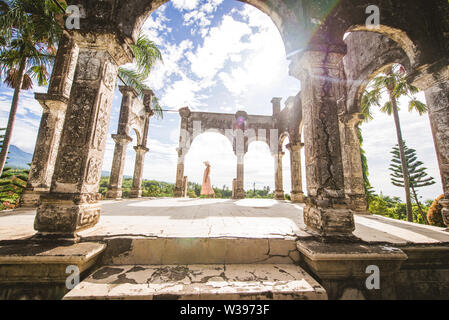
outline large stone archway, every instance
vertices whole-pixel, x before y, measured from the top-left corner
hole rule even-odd
[[[445,215],[449,215],[449,111],[449,60],[449,6],[446,0],[421,1],[415,0],[390,1],[386,0],[363,0],[323,1],[318,5],[316,1],[272,0],[244,0],[269,15],[280,31],[287,53],[291,59],[290,74],[301,80],[301,102],[304,127],[308,196],[305,211],[305,223],[309,229],[325,236],[336,235],[350,235],[354,229],[353,213],[350,209],[345,192],[344,160],[342,156],[342,144],[346,144],[340,133],[339,113],[345,102],[347,81],[342,61],[348,50],[343,38],[344,32],[365,29],[366,9],[369,5],[377,5],[382,9],[380,33],[387,35],[398,43],[410,59],[410,81],[426,92],[430,107],[430,116],[443,182],[446,200],[442,201]],[[66,110],[57,153],[53,156],[55,167],[49,192],[42,195],[36,217],[35,228],[42,236],[73,237],[77,231],[93,226],[98,222],[100,211],[98,190],[107,131],[118,66],[133,61],[129,46],[135,39],[139,29],[146,17],[166,0],[69,0],[68,4],[83,5],[85,14],[81,22],[81,30],[70,30],[70,45],[61,47],[60,56],[61,62],[53,71],[51,89],[52,101],[63,101]]]
[[[231,143],[237,159],[237,170],[233,185],[233,199],[241,199],[245,197],[244,186],[244,158],[250,143],[254,141],[264,141],[268,146],[275,162],[275,172],[276,198],[284,200],[284,193],[282,189],[282,146],[279,142],[284,135],[290,133],[291,139],[290,146],[300,145],[301,140],[299,131],[302,115],[300,102],[295,98],[291,97],[286,103],[286,107],[281,112],[281,98],[272,98],[273,116],[249,115],[243,110],[233,114],[202,112],[193,112],[187,107],[180,109],[179,113],[181,118],[176,179],[176,185],[174,193],[175,197],[186,196],[186,178],[184,174],[184,166],[185,158],[194,139],[202,133],[210,131],[217,132],[225,136]],[[294,151],[291,155],[297,172],[292,169],[292,178],[294,182],[296,195],[295,202],[303,202],[303,196],[300,169],[301,171],[300,149],[292,147]]]

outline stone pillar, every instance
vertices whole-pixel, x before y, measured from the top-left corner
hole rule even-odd
[[[341,52],[333,52],[317,46],[317,49],[303,52],[291,65],[291,73],[301,79],[303,112],[308,196],[306,200],[306,206],[304,210],[304,221],[308,229],[318,233],[323,236],[346,235],[351,235],[355,228],[353,213],[347,206],[344,191],[344,181],[339,130],[337,99],[342,79],[340,79],[341,63],[345,51],[342,44]]]
[[[295,144],[291,143],[286,146],[290,153],[290,158],[291,180],[291,189],[292,187],[291,196],[291,201],[294,203],[304,203],[305,198],[304,196],[302,182],[302,175],[301,156],[301,152],[303,145],[301,142]]]
[[[133,179],[132,188],[130,192],[130,198],[140,198],[142,195],[142,182],[144,163],[145,154],[149,151],[149,149],[141,145],[133,147],[135,148],[136,154],[135,164],[134,171]]]
[[[37,207],[41,193],[49,193],[50,188],[63,125],[68,101],[75,71],[79,50],[74,41],[70,38],[68,34],[64,33],[59,43],[58,50],[47,94],[40,93],[36,93],[35,97],[39,102],[43,108],[43,112],[38,133],[32,162],[26,188],[20,199],[20,205],[24,207]]]
[[[426,98],[429,111],[429,116],[440,170],[444,194],[444,199],[439,202],[443,206],[442,213],[445,224],[449,227],[449,80],[441,81],[425,91]]]
[[[147,143],[149,127],[149,122],[151,117],[154,113],[152,109],[152,98],[154,95],[151,90],[147,90],[144,94],[145,119],[141,144],[133,148],[136,150],[136,155],[134,172],[132,188],[130,192],[130,198],[140,198],[142,195],[142,181],[144,166],[145,155],[149,150],[147,147]]]
[[[244,153],[240,154],[241,153],[237,154],[237,174],[235,191],[234,198],[237,199],[244,199],[245,197],[244,184],[244,158],[245,154]]]
[[[121,199],[122,195],[122,189],[123,173],[125,162],[127,146],[133,139],[129,136],[130,128],[130,118],[133,104],[133,100],[137,98],[137,94],[131,87],[125,86],[118,86],[122,94],[122,98],[117,134],[111,135],[115,142],[114,154],[113,159],[108,190],[106,194],[106,199]]]
[[[236,188],[237,180],[235,177],[232,182],[232,198],[235,199],[236,199]]]
[[[108,188],[106,195],[106,199],[122,199],[122,190],[123,174],[125,162],[127,146],[132,140],[132,138],[125,134],[115,134],[111,136],[115,142],[115,144],[113,160]]]
[[[181,149],[177,148],[178,156],[177,170],[176,177],[176,181],[174,193],[174,197],[182,197],[183,195],[183,187],[184,167],[184,155],[180,153],[182,153]]]
[[[363,115],[359,113],[355,113],[353,114],[345,114],[340,117],[340,131],[342,147],[342,161],[343,167],[345,192],[348,202],[349,208],[358,213],[367,214],[368,212],[368,206],[365,193],[363,173],[360,148],[360,143],[358,135],[358,125],[363,119]]]
[[[117,75],[118,66],[132,61],[128,46],[123,46],[112,34],[98,34],[90,33],[88,37],[83,33],[74,33],[74,38],[80,48],[75,74],[61,137],[50,193],[41,196],[41,203],[37,210],[34,228],[39,232],[37,237],[77,240],[76,232],[93,226],[99,221],[101,206],[98,201],[102,197],[98,192],[110,115]]]
[[[187,176],[184,176],[183,181],[183,195],[181,196],[186,197],[187,197],[188,191],[188,180]]]
[[[177,149],[178,157],[176,179],[174,194],[174,197],[183,197],[183,189],[184,167],[184,161],[188,150],[190,138],[190,134],[188,130],[189,118],[191,113],[188,107],[180,108],[179,112],[181,119],[180,133],[179,144],[179,148]]]
[[[279,200],[283,200],[285,199],[283,187],[283,173],[282,160],[285,153],[281,151],[280,151],[274,154],[273,154],[273,155],[275,163],[275,199]]]

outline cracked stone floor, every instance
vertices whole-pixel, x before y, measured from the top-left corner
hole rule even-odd
[[[267,199],[246,199],[237,201],[224,199],[183,199],[163,198],[155,199],[143,198],[134,200],[108,201],[102,201],[102,215],[98,224],[94,227],[80,233],[81,236],[90,238],[119,235],[165,237],[209,237],[270,238],[282,238],[294,236],[306,236],[302,214],[302,206],[284,201],[279,201]],[[379,216],[365,216],[355,215],[356,227],[354,234],[363,240],[370,242],[384,242],[396,244],[429,244],[443,242],[449,242],[449,232],[442,228],[420,225],[391,219]],[[33,225],[35,210],[25,209],[18,209],[0,213],[0,241],[26,238],[34,235]]]
[[[300,268],[294,265],[241,265],[177,265],[155,266],[135,265],[107,266],[97,270],[64,297],[64,299],[124,299],[128,298],[137,299],[166,299],[170,298],[175,299],[273,299],[327,299],[326,292],[313,278]]]

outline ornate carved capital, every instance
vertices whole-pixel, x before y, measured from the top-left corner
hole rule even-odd
[[[67,107],[68,102],[68,98],[62,95],[56,94],[39,93],[35,93],[35,98],[40,104],[43,107],[44,111],[65,111]]]
[[[111,136],[115,142],[116,144],[125,145],[131,142],[132,142],[132,138],[129,136],[125,134],[112,134]]]
[[[119,38],[116,34],[112,33],[99,33],[91,31],[87,32],[78,31],[74,30],[75,31],[71,31],[72,37],[76,44],[81,48],[88,48],[100,50],[104,50],[108,52],[115,62],[117,66],[133,62],[133,55],[131,50],[128,44],[123,40]]]
[[[290,152],[297,151],[302,151],[300,150],[304,147],[304,143],[300,143],[296,142],[298,143],[290,143],[286,145],[286,147]]]
[[[339,50],[334,50],[324,47],[313,47],[306,50],[302,51],[291,58],[292,61],[289,67],[289,74],[301,80],[305,72],[312,76],[332,76],[339,73],[341,66],[341,62],[347,52],[343,49]],[[333,70],[332,75],[327,75],[328,71],[326,70]]]
[[[182,119],[186,119],[190,117],[191,116],[191,112],[189,108],[190,107],[186,107],[179,109],[179,113]]]
[[[137,145],[139,146],[134,146],[134,151],[135,149],[136,153],[142,153],[144,154],[148,152],[149,150],[150,149],[146,147],[141,145]]]

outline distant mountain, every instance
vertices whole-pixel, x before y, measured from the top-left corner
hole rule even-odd
[[[16,146],[12,144],[9,148],[9,150],[7,162],[5,166],[8,167],[22,169],[29,169],[29,165],[28,164],[32,162],[32,159],[33,155],[22,150]]]
[[[108,171],[102,170],[101,177],[110,177],[110,171]],[[123,178],[126,179],[133,178],[132,176],[124,175]]]

